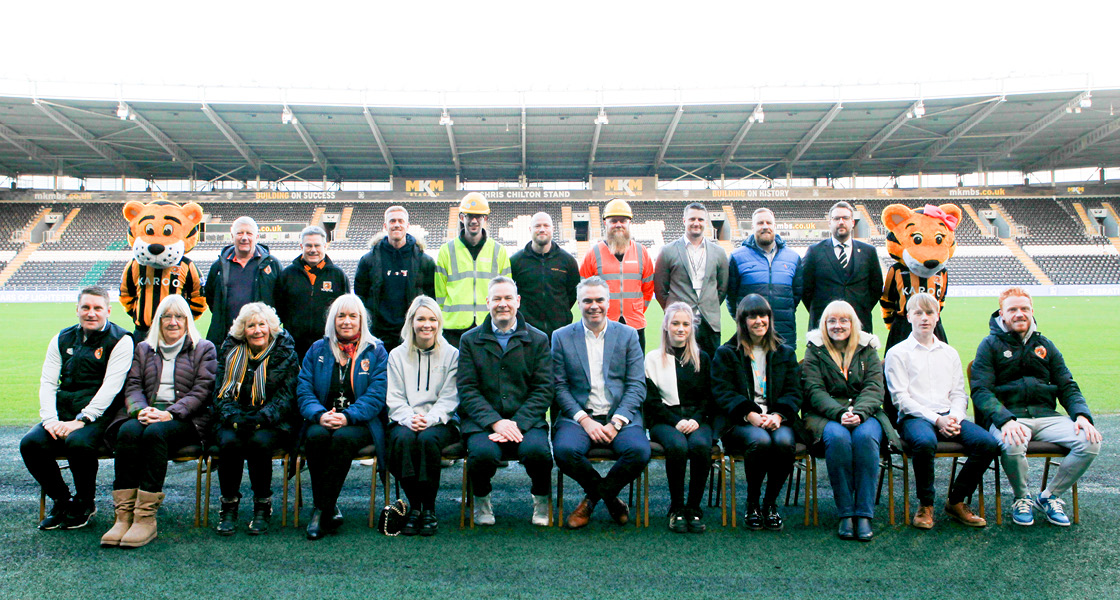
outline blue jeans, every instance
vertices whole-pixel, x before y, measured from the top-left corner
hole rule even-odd
[[[823,434],[827,468],[839,518],[859,517],[874,518],[874,499],[879,471],[879,450],[883,432],[878,419],[872,418],[851,430],[838,422],[827,422]]]
[[[937,431],[935,425],[923,418],[906,416],[899,424],[901,437],[909,446],[909,452],[913,462],[917,496],[921,506],[932,506],[934,499],[934,455],[939,440],[959,442],[965,447],[968,458],[957,476],[947,499],[949,505],[961,502],[974,491],[981,481],[985,471],[999,452],[999,447],[994,437],[971,421],[960,421],[961,431],[957,436],[945,437]]]

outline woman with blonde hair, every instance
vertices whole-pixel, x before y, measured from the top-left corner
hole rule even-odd
[[[736,309],[736,335],[717,349],[712,376],[715,397],[726,419],[722,437],[728,454],[743,454],[747,487],[747,510],[744,516],[745,525],[752,530],[781,530],[784,524],[777,507],[777,498],[793,468],[796,441],[794,432],[801,401],[797,362],[794,350],[782,342],[773,325],[773,311],[767,299],[758,294],[749,294],[742,299]],[[766,492],[762,497],[763,479],[767,479]]]
[[[804,419],[815,443],[823,443],[829,476],[839,517],[838,534],[842,539],[871,540],[876,484],[878,478],[880,442],[884,436],[897,443],[897,436],[882,408],[884,384],[882,366],[878,355],[879,341],[875,335],[861,331],[861,323],[852,306],[844,301],[836,300],[827,305],[823,311],[818,329],[809,332],[802,377],[805,400]]]
[[[389,470],[400,481],[410,505],[410,512],[401,533],[405,535],[433,536],[438,529],[434,506],[440,482],[442,449],[459,438],[458,419],[457,367],[459,351],[442,337],[443,315],[435,299],[422,295],[415,298],[408,309],[401,335],[403,343],[389,353],[387,407],[389,414]]]
[[[162,491],[169,456],[182,447],[199,444],[206,434],[210,419],[210,396],[214,385],[217,360],[214,345],[199,335],[188,302],[181,295],[173,294],[165,297],[157,306],[147,338],[136,347],[124,390],[128,419],[119,427],[115,449],[115,479],[112,492],[117,518],[112,528],[101,537],[101,546],[139,547],[149,543],[157,534],[156,513],[164,498]]]
[[[220,456],[218,467],[221,496],[221,507],[217,534],[228,536],[236,532],[242,475],[247,463],[254,500],[254,513],[248,529],[250,536],[267,533],[271,516],[272,458],[277,451],[288,446],[292,439],[295,381],[299,368],[293,337],[281,328],[279,318],[271,307],[261,302],[252,302],[242,307],[219,351],[214,400],[219,424],[216,437]]]
[[[353,460],[361,449],[372,444],[379,459],[384,462],[386,457],[383,428],[386,390],[386,373],[387,355],[383,345],[369,330],[369,317],[361,298],[354,294],[344,294],[331,304],[322,338],[314,343],[305,355],[299,377],[297,396],[300,414],[305,418],[303,444],[312,483],[313,507],[306,531],[309,540],[321,539],[325,534],[336,532],[342,523],[342,515],[337,506],[337,500]]]
[[[679,301],[665,308],[661,334],[661,347],[648,353],[645,360],[647,394],[645,406],[651,440],[663,446],[666,458],[666,473],[670,494],[668,528],[677,533],[703,533],[706,528],[702,521],[701,502],[709,474],[713,429],[710,421],[712,394],[710,380],[710,357],[699,348],[695,333],[695,314],[688,304]],[[690,467],[687,502],[684,493],[686,467]]]

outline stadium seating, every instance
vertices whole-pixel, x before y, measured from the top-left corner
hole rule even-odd
[[[53,204],[6,202],[0,212],[0,270],[25,244],[11,239],[47,207],[60,218],[56,231],[73,209],[79,209],[60,235],[50,236],[10,278],[0,290],[17,291],[71,290],[90,283],[116,288],[128,255],[119,203],[62,202]],[[1087,235],[1071,203],[1051,198],[1001,198],[998,205],[1018,227],[1015,239],[1056,285],[1114,284],[1120,281],[1120,255],[1107,237]],[[353,278],[358,260],[381,230],[387,202],[252,202],[205,202],[209,233],[223,233],[238,216],[251,216],[260,223],[308,223],[317,211],[350,215],[345,231],[340,230],[329,251],[338,266]],[[972,219],[965,217],[957,228],[958,251],[951,264],[951,286],[1036,284],[1040,283],[1017,258],[1011,256],[997,237],[984,235]],[[582,214],[598,203],[587,200],[571,201],[551,200],[498,200],[491,203],[490,235],[514,253],[531,239],[530,224],[532,214],[543,210],[554,218],[554,241],[574,252],[575,240],[563,239],[562,213],[565,207]],[[681,213],[690,200],[634,200],[630,202],[634,215],[632,236],[656,254],[659,247],[684,235]],[[771,208],[779,221],[790,219],[822,220],[832,200],[765,199],[729,202],[709,199],[704,203],[713,211],[731,204],[742,230],[731,233],[731,244],[738,246],[749,231],[749,219],[755,208]],[[433,255],[447,239],[449,209],[453,203],[412,200],[400,202],[410,213],[410,232],[425,242],[427,251]],[[217,253],[228,241],[200,241],[191,255],[204,279]],[[272,252],[285,264],[298,253],[298,240],[267,241]],[[876,221],[883,208],[894,201],[889,198],[852,199],[852,204],[863,205]],[[880,260],[885,272],[892,261],[885,253],[881,226],[878,235],[865,240],[880,249]],[[788,239],[788,246],[802,254],[815,239]],[[590,238],[600,237],[600,223],[592,223]],[[987,209],[987,202],[973,202],[975,210]],[[917,206],[921,200],[907,202]]]

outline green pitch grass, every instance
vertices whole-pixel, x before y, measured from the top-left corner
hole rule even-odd
[[[1120,412],[1120,396],[1112,393],[1120,379],[1120,317],[1120,297],[1056,297],[1035,299],[1035,311],[1040,330],[1058,345],[1095,413]],[[4,355],[0,365],[0,424],[27,425],[37,421],[37,393],[41,366],[47,342],[61,329],[76,322],[73,305],[58,303],[30,304],[0,303],[4,323],[0,330],[0,346]],[[971,360],[980,341],[988,332],[988,318],[997,307],[995,298],[950,299],[943,316],[950,343],[958,350],[964,364]],[[654,301],[647,311],[647,349],[661,346],[658,331],[662,318],[661,308]],[[798,312],[798,356],[803,356],[804,332],[808,316],[803,307]],[[131,331],[132,324],[120,304],[114,304],[111,314],[112,320]],[[721,328],[724,341],[734,332],[734,322],[725,309]],[[195,323],[204,335],[209,325],[209,312]],[[886,329],[880,321],[875,324],[875,332],[885,339]]]

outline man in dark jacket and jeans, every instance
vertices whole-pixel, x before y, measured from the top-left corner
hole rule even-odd
[[[490,498],[491,480],[501,460],[518,459],[530,475],[533,500],[532,524],[540,526],[550,526],[551,506],[550,500],[552,460],[545,415],[553,400],[552,361],[547,338],[517,314],[520,300],[514,280],[506,277],[496,277],[490,281],[487,302],[489,314],[480,325],[466,332],[460,340],[457,380],[461,429],[467,448],[467,468],[472,480],[474,499],[474,522],[483,525],[494,525],[494,517]]]
[[[257,243],[258,229],[256,222],[248,216],[242,216],[235,220],[230,228],[234,244],[224,247],[217,261],[212,264],[204,288],[205,297],[212,314],[207,336],[216,348],[220,348],[240,310],[246,304],[259,301],[274,307],[274,288],[282,270],[279,260],[270,254],[268,247]]]
[[[1033,525],[1033,508],[1037,507],[1053,525],[1066,526],[1070,523],[1059,496],[1071,487],[1087,470],[1099,452],[1102,436],[1094,426],[1087,403],[1054,343],[1038,332],[1030,296],[1022,288],[1009,288],[1000,295],[1000,309],[990,319],[990,333],[978,347],[970,375],[971,393],[979,423],[988,426],[1000,445],[1005,472],[1016,496],[1011,513],[1017,525]],[[1070,450],[1045,490],[1033,498],[1029,490],[1028,467],[1025,455],[1030,440],[1054,443]],[[1059,401],[1069,415],[1062,415],[1056,409]]]
[[[766,298],[772,309],[774,320],[773,327],[785,344],[797,348],[796,320],[796,309],[802,298],[802,258],[792,249],[786,248],[785,243],[775,230],[775,216],[769,208],[758,208],[752,216],[753,232],[740,246],[731,253],[730,259],[726,300],[730,313],[733,318],[739,302],[749,294],[756,293]]]
[[[301,255],[295,258],[290,265],[283,270],[274,291],[275,309],[285,327],[295,340],[295,348],[300,361],[313,343],[324,336],[327,314],[334,300],[350,291],[349,281],[345,273],[333,264],[327,253],[327,233],[319,226],[308,226],[300,234]]]
[[[384,235],[380,234],[372,241],[370,251],[360,259],[354,279],[354,292],[362,298],[370,317],[371,332],[385,344],[386,352],[401,344],[400,333],[404,323],[406,313],[413,300],[420,294],[435,298],[434,281],[435,261],[424,252],[424,245],[407,232],[409,227],[409,218],[407,210],[401,206],[394,205],[387,208],[384,217]]]
[[[573,256],[552,242],[553,220],[548,213],[540,212],[532,216],[532,241],[511,257],[511,275],[521,293],[533,300],[520,308],[519,314],[530,324],[539,329],[549,338],[554,330],[573,322],[572,308],[576,299],[576,287],[580,281],[579,266]]]

